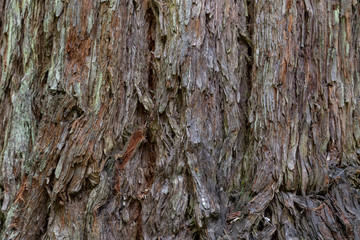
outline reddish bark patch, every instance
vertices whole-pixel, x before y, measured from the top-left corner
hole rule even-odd
[[[121,183],[120,172],[124,170],[124,168],[127,163],[133,156],[136,150],[144,140],[145,136],[142,130],[135,130],[131,137],[131,138],[124,152],[116,153],[115,155],[115,159],[118,160],[116,170],[117,172],[115,190],[120,193],[120,187]]]
[[[124,153],[122,154],[118,154],[116,157],[116,158],[121,160],[120,169],[123,170],[124,168],[124,167],[128,161],[133,155],[135,151],[140,144],[145,138],[145,136],[142,131],[143,130],[136,130],[131,137],[130,141]]]
[[[75,62],[81,66],[85,65],[85,60],[88,55],[89,57],[90,51],[91,39],[87,37],[83,36],[79,36],[77,32],[75,27],[72,27],[69,32],[67,42],[66,48],[66,52],[68,56],[69,61],[75,63]]]

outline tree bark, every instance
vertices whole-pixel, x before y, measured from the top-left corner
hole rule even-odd
[[[38,1],[0,0],[0,174],[1,239],[360,239],[360,4],[355,0],[316,1],[312,0],[228,0],[165,0]]]

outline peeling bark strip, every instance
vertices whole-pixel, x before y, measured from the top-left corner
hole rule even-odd
[[[136,151],[140,145],[145,139],[145,137],[142,130],[136,130],[132,135],[129,143],[126,147],[126,148],[125,152],[120,152],[116,154],[115,153],[115,158],[120,164],[120,169],[123,170],[125,165],[133,156]]]
[[[116,166],[117,172],[118,172],[116,177],[117,181],[115,188],[117,192],[120,192],[121,184],[121,180],[120,175],[128,161],[132,158],[142,142],[145,140],[145,135],[143,134],[143,130],[136,130],[132,135],[124,151],[116,153],[114,154],[116,162],[117,160]]]
[[[360,4],[355,0],[316,1],[312,0],[170,0],[38,1],[2,0],[0,4],[0,217],[1,239],[291,239],[360,239]]]

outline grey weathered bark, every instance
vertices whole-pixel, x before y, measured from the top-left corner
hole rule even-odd
[[[312,0],[259,0],[255,1],[237,0],[154,0],[62,1],[0,0],[0,101],[1,229],[2,239],[322,239],[360,239],[360,108],[360,4],[355,0],[316,1]]]

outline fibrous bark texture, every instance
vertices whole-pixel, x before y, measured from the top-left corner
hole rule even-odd
[[[88,0],[0,0],[0,212],[1,239],[279,239],[360,239],[360,4],[355,0],[114,0],[92,1]]]

